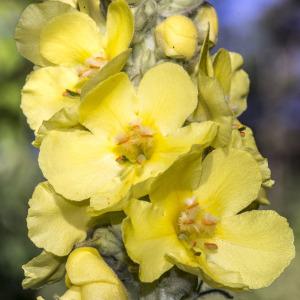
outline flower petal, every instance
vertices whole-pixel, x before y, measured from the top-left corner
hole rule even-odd
[[[271,187],[275,184],[271,177],[271,171],[268,165],[268,160],[262,156],[257,147],[255,139],[252,131],[250,127],[245,126],[238,122],[233,125],[235,125],[239,128],[244,127],[243,132],[243,136],[239,130],[240,129],[235,129],[232,131],[232,135],[229,147],[240,149],[249,152],[258,164],[261,172],[263,184],[264,187]]]
[[[45,137],[40,149],[39,163],[44,175],[49,181],[56,191],[65,197],[72,200],[79,201],[89,198],[101,189],[101,186],[106,184],[111,181],[114,177],[118,175],[120,168],[116,161],[114,156],[109,150],[109,145],[105,140],[95,136],[89,132],[81,130],[59,131],[53,130]]]
[[[129,7],[125,0],[114,0],[108,7],[107,17],[107,21],[106,28],[107,26],[106,39],[106,45],[105,49],[109,59],[111,59],[118,55],[122,52],[126,50],[129,46],[133,37],[134,31],[134,19]]]
[[[68,89],[72,90],[78,82],[78,78],[77,73],[73,69],[61,67],[44,67],[46,68],[41,68],[35,71],[30,74],[22,91],[22,98],[21,107],[31,128],[36,131],[41,126],[42,122],[50,118],[61,109],[65,107],[69,107],[79,102],[79,98],[66,97],[62,94]]]
[[[288,224],[286,219],[280,216],[275,211],[250,211],[231,217],[225,218],[217,225],[215,242],[218,246],[218,250],[209,254],[206,267],[210,277],[219,283],[229,287],[234,287],[238,285],[244,286],[244,288],[256,289],[268,286],[277,278],[288,265],[295,255],[295,251],[293,243],[294,238],[293,233]],[[230,274],[238,274],[235,276],[226,276]]]
[[[84,99],[80,107],[80,122],[87,128],[95,134],[102,136],[110,136],[108,137],[113,138],[122,133],[129,123],[137,119],[136,112],[136,98],[135,91],[128,77],[125,73],[119,73],[114,75],[103,81],[88,93]]]
[[[81,288],[79,287],[73,286],[65,292],[64,295],[60,296],[59,299],[62,300],[82,300],[81,293]]]
[[[77,12],[70,12],[56,17],[50,20],[43,29],[41,33],[40,44],[41,55],[54,64],[68,66],[75,66],[84,63],[86,59],[101,52],[102,50],[102,39],[101,34],[95,22],[90,17],[83,13]]]
[[[197,104],[197,90],[187,72],[179,65],[172,63],[163,63],[154,67],[147,71],[140,83],[138,90],[138,94],[141,118],[148,124],[154,123],[161,131],[165,135],[181,127],[187,118],[194,110]]]
[[[135,183],[139,183],[151,178],[155,177],[166,170],[180,157],[190,151],[193,145],[199,145],[203,149],[211,144],[215,136],[217,131],[217,127],[215,123],[208,121],[209,122],[198,123],[194,123],[188,126],[179,129],[166,137],[159,137],[159,140],[157,141],[157,145],[152,156],[150,160],[146,162],[140,174],[136,179]],[[138,188],[141,189],[141,186]],[[143,193],[147,193],[146,191]]]
[[[87,214],[87,205],[83,203],[81,204],[71,202],[56,194],[49,184],[50,183],[45,182],[38,185],[34,192],[32,197],[29,202],[29,208],[27,221],[29,236],[36,246],[43,248],[47,251],[59,256],[67,255],[71,250],[76,242],[80,242],[86,238],[87,225],[91,218]]]
[[[102,12],[102,9],[101,0],[75,0],[76,1],[78,1],[79,10],[82,12],[86,13],[88,15],[95,21],[102,32],[106,31],[105,30],[106,24],[105,17]],[[75,1],[73,0],[70,1]]]
[[[120,172],[119,176],[114,178],[105,184],[102,185],[100,190],[96,194],[91,197],[90,202],[90,213],[94,215],[100,215],[107,212],[118,211],[122,210],[125,205],[126,205],[127,201],[130,196],[130,190],[133,184],[135,175],[134,168],[125,168]]]
[[[233,149],[226,151],[222,149],[217,149],[210,153],[205,159],[203,163],[203,171],[201,176],[200,185],[198,189],[195,193],[200,202],[200,205],[211,213],[216,216],[224,216],[233,215],[239,212],[256,199],[261,186],[262,180],[258,165],[248,152]]]
[[[15,31],[15,37],[17,44],[18,51],[26,58],[31,61],[35,64],[41,66],[45,66],[51,64],[47,60],[42,57],[40,53],[40,36],[42,29],[50,19],[65,13],[75,11],[71,6],[61,2],[55,1],[47,1],[43,3],[32,4],[27,7],[22,14]]]
[[[69,280],[74,285],[80,286],[94,282],[102,282],[114,284],[119,284],[119,279],[110,267],[106,263],[95,248],[87,247],[82,247],[76,249],[72,251],[68,258],[66,265],[66,269]]]
[[[239,53],[230,52],[231,63],[233,72],[231,81],[230,100],[229,99],[231,109],[233,110],[236,116],[240,116],[247,108],[247,98],[249,93],[250,83],[249,77],[247,73],[242,69],[244,62],[242,57]]]
[[[166,255],[169,253],[175,256],[185,257],[187,256],[186,251],[178,239],[171,219],[169,219],[166,212],[148,202],[136,200],[133,199],[126,209],[126,213],[129,217],[123,221],[122,227],[124,244],[131,259],[135,262],[140,264],[139,279],[144,282],[151,282],[159,278],[165,272],[172,268],[173,264],[167,260]]]
[[[121,300],[128,300],[128,297],[126,292],[125,289],[121,283],[121,281],[119,285],[107,283],[105,282],[97,282],[88,284],[82,286],[81,291],[82,289],[82,300],[110,300],[114,299]]]

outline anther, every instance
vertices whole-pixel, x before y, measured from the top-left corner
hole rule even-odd
[[[208,242],[204,243],[204,246],[209,250],[217,250],[218,248],[217,244],[213,243],[206,243]]]

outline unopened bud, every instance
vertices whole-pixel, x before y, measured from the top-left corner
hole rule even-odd
[[[196,49],[197,43],[197,31],[196,27],[192,21],[188,18],[184,16],[180,15],[177,15],[169,17],[157,26],[155,31],[156,39],[158,45],[163,51],[166,56],[176,58],[183,58],[187,59],[191,58],[194,54]]]
[[[214,7],[208,3],[204,3],[199,9],[197,14],[194,20],[198,30],[200,42],[202,45],[206,37],[208,29],[209,29],[209,43],[211,47],[215,46],[217,42],[218,38],[218,32],[219,28],[218,19],[217,13]]]

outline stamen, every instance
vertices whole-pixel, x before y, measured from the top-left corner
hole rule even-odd
[[[193,197],[186,199],[185,203],[188,207],[189,208],[194,207],[196,205],[197,207],[198,203],[196,201],[196,196],[193,196]]]
[[[122,155],[118,157],[117,156],[116,161],[119,163],[124,163],[126,161],[126,157]]]
[[[63,96],[68,97],[76,97],[80,96],[80,94],[77,90],[77,92],[75,91],[71,91],[73,90],[66,89],[64,93],[63,92]]]
[[[146,160],[150,158],[153,152],[154,146],[154,132],[150,129],[146,127],[142,126],[140,120],[135,120],[129,124],[129,127],[124,134],[124,132],[116,136],[115,140],[116,142],[116,149],[117,155],[122,155],[127,158],[125,159],[132,163],[143,164]]]
[[[120,134],[116,137],[116,141],[118,145],[120,145],[129,141],[129,136],[124,134]]]
[[[141,154],[139,155],[138,155],[137,159],[137,163],[140,164],[141,164],[146,161],[146,159],[145,155]]]
[[[209,250],[217,250],[218,248],[217,244],[213,243],[210,243],[206,242],[205,244],[204,242],[204,246]]]
[[[211,226],[212,226],[217,224],[218,220],[217,218],[208,213],[207,212],[202,220],[202,222],[204,225]]]

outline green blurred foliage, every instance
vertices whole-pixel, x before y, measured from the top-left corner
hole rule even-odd
[[[31,65],[23,60],[18,54],[16,48],[15,43],[12,37],[16,23],[21,12],[28,2],[21,0],[17,1],[5,0],[1,0],[0,5],[0,197],[1,201],[0,220],[0,236],[1,240],[0,257],[0,280],[1,284],[0,295],[0,299],[33,299],[33,292],[22,292],[20,284],[23,276],[20,266],[37,252],[27,237],[26,220],[27,202],[32,192],[34,186],[41,178],[37,165],[36,156],[30,143],[32,137],[30,132],[19,109],[20,99],[20,91],[25,79],[26,74],[30,70]]]
[[[254,32],[258,42],[255,53],[245,57],[252,82],[252,87],[249,103],[249,109],[244,118],[243,122],[253,127],[260,147],[264,155],[270,158],[270,164],[273,171],[273,176],[276,180],[276,186],[271,194],[272,204],[271,208],[275,209],[288,218],[295,231],[296,247],[300,248],[300,203],[299,199],[300,191],[300,142],[298,138],[300,131],[300,122],[289,117],[287,106],[282,103],[293,103],[291,99],[291,91],[295,90],[293,97],[300,97],[299,79],[300,75],[300,57],[291,56],[300,53],[300,29],[295,37],[296,27],[292,26],[285,28],[286,23],[290,24],[289,17],[298,10],[300,17],[300,7],[292,5],[297,1],[287,0],[278,8],[262,17],[259,25],[263,30]],[[0,199],[1,203],[0,220],[0,299],[10,300],[35,299],[35,291],[21,291],[21,281],[23,276],[21,265],[26,262],[39,252],[32,244],[27,237],[26,218],[28,201],[36,184],[42,179],[37,163],[37,152],[31,145],[33,137],[19,108],[20,100],[20,92],[26,77],[33,65],[21,58],[17,52],[13,38],[14,29],[21,11],[33,0],[0,0]],[[236,294],[235,298],[239,300],[281,300],[285,298],[292,300],[300,299],[300,260],[298,256],[287,270],[271,287],[250,293]],[[65,288],[60,284],[45,289],[41,292],[48,300],[55,291],[59,293]],[[232,51],[240,45],[234,32],[230,40]],[[290,128],[287,120],[292,120],[294,127]],[[206,299],[224,299],[216,296]],[[228,33],[220,31],[223,35],[228,38]],[[236,5],[243,5],[241,1],[236,1]]]

